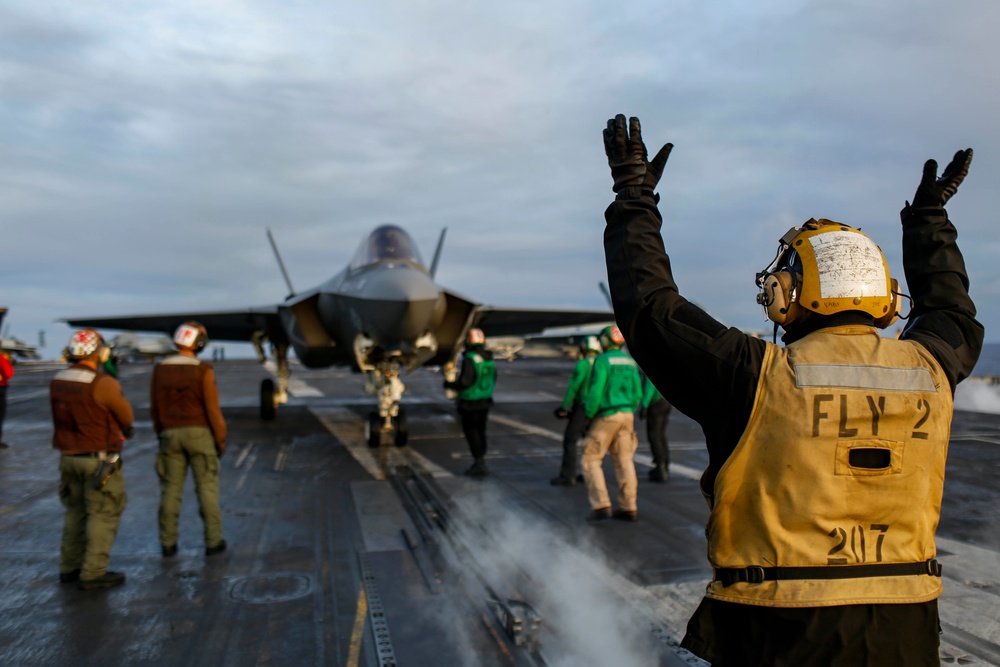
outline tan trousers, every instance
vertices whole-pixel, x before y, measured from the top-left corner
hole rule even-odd
[[[638,441],[634,429],[634,414],[630,412],[620,412],[604,417],[598,417],[593,420],[582,444],[583,449],[581,465],[590,504],[593,509],[610,508],[611,503],[602,466],[603,459],[607,453],[611,454],[618,486],[618,503],[620,510],[637,511],[637,478],[633,458],[637,449]]]

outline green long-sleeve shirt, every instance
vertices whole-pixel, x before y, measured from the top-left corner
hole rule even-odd
[[[575,403],[586,404],[588,394],[589,382],[593,366],[597,356],[593,354],[589,354],[577,361],[572,372],[564,399],[561,406],[565,410],[570,410]]]

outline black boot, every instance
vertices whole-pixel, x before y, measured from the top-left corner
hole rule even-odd
[[[666,482],[669,478],[669,474],[666,465],[660,465],[650,470],[648,474],[648,477],[651,482]]]
[[[471,466],[465,471],[465,475],[476,478],[481,478],[487,476],[489,472],[485,462],[484,458],[476,458]]]

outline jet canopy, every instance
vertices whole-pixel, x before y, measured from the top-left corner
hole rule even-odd
[[[360,245],[353,258],[350,265],[350,269],[357,269],[384,260],[407,260],[423,265],[418,249],[411,236],[401,227],[389,224],[377,227]]]

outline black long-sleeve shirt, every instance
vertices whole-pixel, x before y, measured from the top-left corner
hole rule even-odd
[[[711,498],[717,474],[740,440],[751,416],[767,343],[733,328],[726,327],[679,294],[660,232],[662,220],[653,197],[628,190],[606,209],[605,247],[610,289],[616,318],[637,363],[671,404],[702,425],[710,462],[701,480],[703,492]],[[692,617],[683,646],[718,664],[748,664],[754,660],[776,665],[807,664],[802,660],[864,665],[921,664],[924,659],[936,660],[938,614],[936,601],[911,605],[854,605],[816,608],[768,608],[722,602],[706,598]],[[921,344],[940,362],[952,388],[971,373],[981,350],[984,332],[968,292],[969,283],[963,258],[956,244],[957,233],[942,207],[916,209],[908,206],[901,213],[904,270],[913,305],[901,337]],[[787,344],[821,327],[872,322],[870,316],[849,312],[827,317],[814,316],[782,338]],[[808,647],[795,643],[798,637],[811,637]],[[910,637],[902,646],[899,637]]]
[[[670,403],[703,426],[710,461],[702,482],[705,491],[710,494],[717,472],[737,445],[750,417],[767,342],[725,326],[679,294],[660,232],[662,218],[654,200],[648,196],[616,199],[606,210],[605,246],[610,288],[617,322],[636,361]],[[914,305],[901,337],[921,343],[939,362],[953,387],[972,372],[982,346],[983,328],[975,318],[975,307],[968,293],[968,280],[962,255],[956,244],[957,233],[943,208],[907,208],[902,211],[904,271]],[[799,337],[821,326],[872,321],[853,312],[835,316],[813,318],[813,324],[796,333]]]

